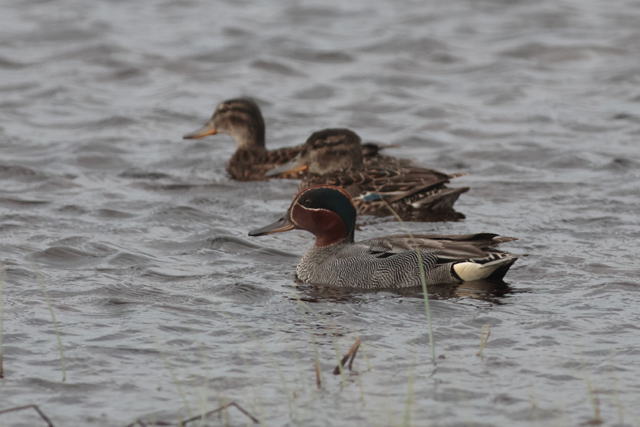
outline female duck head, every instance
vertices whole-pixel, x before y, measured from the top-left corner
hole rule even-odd
[[[306,170],[310,173],[321,175],[347,170],[357,170],[363,166],[363,156],[360,136],[348,129],[337,128],[335,129],[326,129],[313,133],[304,144],[299,155],[289,162],[268,172],[266,176],[277,176]]]
[[[353,242],[356,217],[356,209],[351,198],[347,192],[339,187],[321,185],[308,188],[297,194],[287,213],[278,221],[270,225],[249,232],[249,236],[259,236],[296,229],[302,229],[310,232],[316,236],[315,246],[328,246],[343,241]]]
[[[210,135],[220,133],[224,133],[233,137],[239,148],[261,147],[265,147],[265,124],[259,107],[252,99],[246,98],[238,98],[225,101],[218,105],[211,119],[201,128],[193,132],[183,136],[184,139],[198,139]]]

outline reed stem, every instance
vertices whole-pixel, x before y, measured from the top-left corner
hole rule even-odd
[[[429,339],[431,351],[431,358],[433,363],[436,364],[435,347],[431,317],[428,293],[426,281],[426,276],[422,259],[421,253],[416,246],[416,253],[418,258],[419,272],[422,286],[426,317],[427,317]],[[410,237],[412,240],[414,237],[396,211],[382,198],[382,199],[385,204],[402,226]]]
[[[66,382],[66,364],[65,360],[63,347],[60,335],[56,318],[52,305],[51,301],[49,297],[47,289],[43,279],[33,260],[31,260],[39,283],[42,289],[48,308],[50,312],[58,345],[60,355],[62,374],[62,382]]]

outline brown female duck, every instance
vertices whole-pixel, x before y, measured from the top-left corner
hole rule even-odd
[[[359,214],[391,215],[390,206],[397,214],[417,220],[413,214],[420,213],[421,219],[442,219],[456,217],[446,214],[453,213],[453,205],[460,195],[470,189],[468,187],[456,188],[449,188],[445,185],[452,179],[466,174],[446,174],[435,170],[405,165],[393,158],[389,159],[381,156],[364,163],[363,159],[360,138],[356,133],[348,129],[326,129],[312,134],[304,144],[299,154],[288,163],[268,171],[267,176],[302,172],[307,173],[298,189],[300,191],[310,186],[320,184],[337,186],[345,189],[352,197]],[[463,216],[457,213],[458,218]]]
[[[300,147],[291,147],[273,150],[266,150],[265,145],[265,125],[259,106],[250,98],[239,98],[225,101],[218,105],[211,119],[201,128],[191,133],[184,135],[183,139],[198,139],[210,135],[221,133],[228,134],[236,141],[237,149],[227,163],[226,170],[235,180],[248,181],[265,179],[265,173],[275,166],[283,164],[294,158],[300,151]]]

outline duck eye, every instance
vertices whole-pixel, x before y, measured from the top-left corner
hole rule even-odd
[[[313,203],[311,199],[309,198],[308,198],[304,200],[303,205],[303,206],[307,207],[311,207],[312,203]]]

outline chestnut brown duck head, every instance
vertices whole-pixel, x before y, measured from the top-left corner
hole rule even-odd
[[[221,133],[230,135],[235,141],[239,149],[265,149],[265,126],[262,114],[256,102],[249,98],[238,98],[225,101],[218,105],[211,119],[202,127],[193,132],[183,136],[184,139],[198,139],[207,136]]]
[[[427,284],[482,280],[501,280],[518,256],[493,248],[498,244],[518,239],[507,237],[499,237],[495,234],[485,233],[462,235],[391,235],[358,242],[353,241],[356,221],[356,208],[350,195],[342,188],[326,185],[316,185],[303,190],[296,195],[286,214],[275,223],[249,232],[249,236],[258,236],[298,229],[310,232],[316,236],[315,245],[306,252],[295,271],[302,282],[354,288],[394,288],[421,286],[421,264]]]
[[[327,128],[313,133],[301,147],[300,153],[288,163],[273,169],[266,175],[279,177],[281,173],[288,173],[292,170],[305,171],[309,174],[318,175],[325,175],[345,171],[357,171],[379,167],[384,168],[394,168],[404,166],[410,166],[413,162],[408,159],[400,159],[379,154],[381,149],[395,146],[384,146],[374,143],[362,144],[361,139],[354,131],[344,128]]]
[[[335,129],[326,129],[315,132],[307,139],[300,152],[292,161],[270,171],[267,176],[276,176],[282,172],[286,172],[290,167],[296,170],[306,170],[309,174],[324,175],[342,171],[358,171],[364,167],[363,156],[363,150],[360,137],[353,131],[343,128]]]
[[[447,174],[434,170],[401,164],[395,159],[389,162],[382,156],[363,162],[361,138],[350,129],[326,129],[313,133],[304,144],[299,154],[290,161],[267,172],[267,176],[302,172],[306,174],[298,189],[299,190],[318,184],[327,184],[344,188],[353,198],[358,213],[382,216],[394,214],[389,207],[406,219],[425,220],[459,219],[465,217],[453,210],[453,205],[460,195],[470,189],[468,187],[458,188],[449,188],[445,185],[452,179],[466,174]]]
[[[265,124],[259,107],[255,101],[249,98],[237,98],[225,101],[219,104],[210,120],[201,128],[191,133],[184,135],[183,139],[197,139],[207,136],[222,133],[230,135],[235,141],[237,145],[237,149],[226,165],[226,169],[233,179],[244,181],[267,179],[264,174],[274,167],[288,162],[299,153],[300,147],[285,148],[268,151],[265,147]],[[296,176],[284,173],[282,177],[292,178]]]
[[[346,191],[337,187],[318,185],[300,192],[296,195],[287,213],[275,223],[250,232],[249,236],[259,236],[296,229],[302,229],[310,232],[316,236],[315,246],[328,246],[342,241],[353,242],[357,212],[352,200]]]

